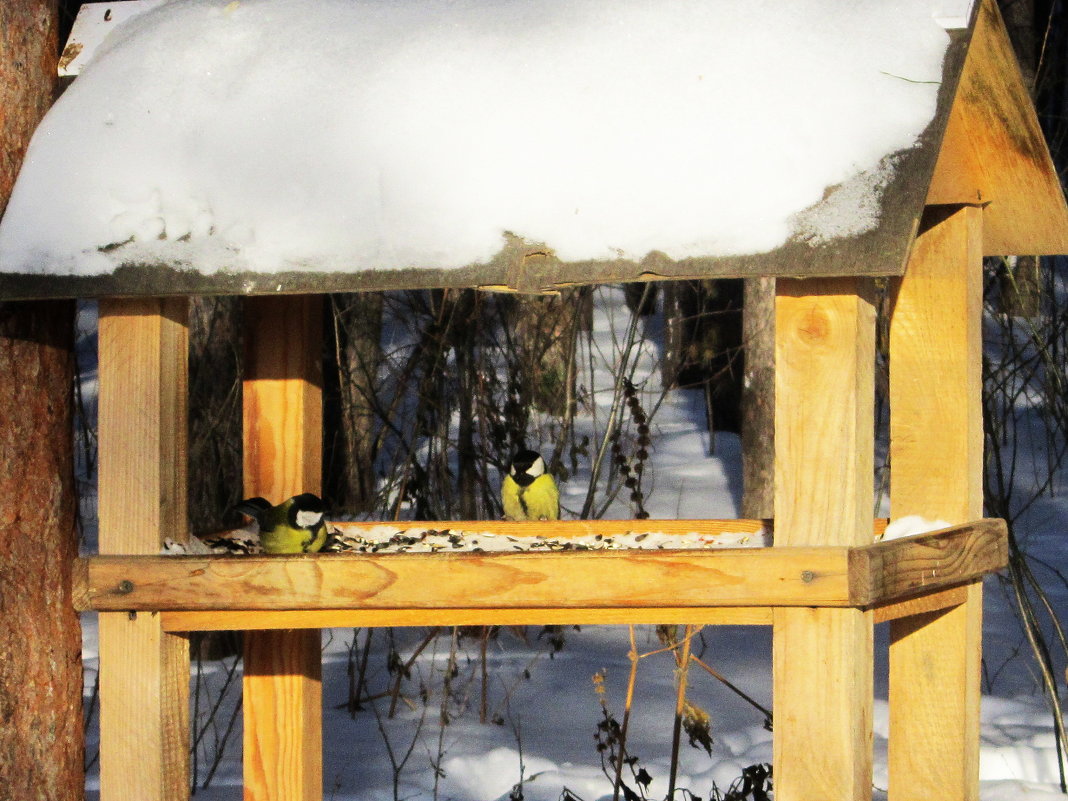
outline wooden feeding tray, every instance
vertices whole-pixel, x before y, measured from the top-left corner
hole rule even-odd
[[[770,525],[758,520],[576,521],[553,523],[445,522],[392,525],[399,530],[453,534],[453,548],[431,553],[330,553],[289,555],[95,556],[81,559],[74,582],[79,610],[162,612],[164,630],[316,628],[337,626],[555,623],[672,622],[770,625],[773,607],[836,607],[873,608],[876,622],[963,603],[966,583],[1007,565],[1007,534],[1003,520],[985,519],[928,533],[856,547],[820,546],[764,547],[671,547],[671,539],[759,538]],[[577,538],[602,542],[643,533],[657,537],[657,548],[565,547]],[[477,551],[479,537],[506,537],[514,551]],[[358,532],[383,524],[334,524],[343,532]],[[550,536],[557,550],[543,546]],[[461,531],[469,541],[459,545]]]

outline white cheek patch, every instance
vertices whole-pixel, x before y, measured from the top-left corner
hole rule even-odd
[[[311,528],[317,525],[322,521],[323,515],[321,512],[302,511],[298,511],[295,518],[298,526],[302,528]]]
[[[539,456],[525,472],[530,476],[536,478],[545,473],[545,464],[543,458]]]

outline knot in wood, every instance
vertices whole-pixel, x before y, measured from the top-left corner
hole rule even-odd
[[[799,338],[807,344],[817,345],[826,341],[830,334],[832,326],[829,316],[825,310],[820,308],[813,308],[806,311],[799,321],[797,330]]]

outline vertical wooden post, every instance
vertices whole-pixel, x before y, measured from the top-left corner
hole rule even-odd
[[[936,207],[928,210],[904,277],[898,282],[890,331],[890,399],[891,509],[893,516],[918,515],[957,524],[982,517],[983,434],[981,405],[982,213],[978,207]],[[889,797],[895,801],[941,798],[974,801],[978,796],[978,764],[982,598],[980,581],[970,586],[967,603],[950,610],[905,618],[891,623],[890,690]]]
[[[165,537],[181,540],[186,538],[187,336],[187,303],[186,299],[147,299],[101,301],[99,319],[99,549],[101,554],[157,554]],[[100,672],[100,777],[102,801],[137,798],[143,801],[186,799],[189,793],[189,660],[188,639],[161,631],[159,614],[100,613],[99,620]]]
[[[322,424],[321,371],[322,298],[318,296],[249,297],[245,306],[246,361],[244,387],[244,487],[246,496],[263,496],[275,504],[302,492],[321,493]],[[322,796],[321,650],[319,630],[245,632],[244,669],[244,796],[247,801],[314,801]]]
[[[869,280],[849,279],[779,280],[776,299],[775,500],[775,545],[860,545],[872,542],[873,475],[874,331],[875,315]],[[774,765],[776,797],[789,801],[863,801],[871,796],[873,675],[873,625],[871,613],[852,609],[779,608],[774,613],[773,671],[775,728]]]

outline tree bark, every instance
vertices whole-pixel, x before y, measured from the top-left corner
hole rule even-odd
[[[72,454],[73,304],[67,301],[16,304],[0,302],[0,490],[0,796],[65,801],[84,797],[81,646],[81,630],[71,602],[71,565],[77,555]],[[0,7],[0,213],[5,208],[32,132],[52,101],[56,75],[58,10],[56,0],[3,0]]]
[[[51,104],[56,80],[58,42],[57,37],[58,9],[56,0],[4,0],[0,5],[0,108],[3,112],[0,116],[0,214],[6,206],[32,132]]]
[[[73,304],[67,300],[25,304],[0,304],[0,439],[0,789],[0,796],[55,801],[83,798],[83,767],[81,629],[71,601],[71,565],[77,554],[74,511],[71,412]]]

